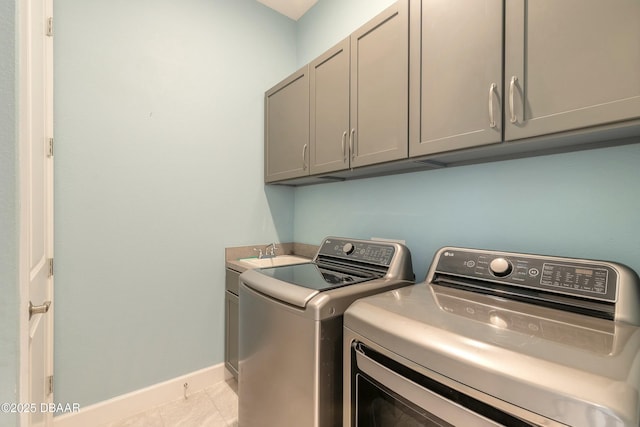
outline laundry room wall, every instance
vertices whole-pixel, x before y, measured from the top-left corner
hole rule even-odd
[[[417,279],[422,280],[437,248],[448,245],[609,260],[625,263],[640,273],[640,246],[638,242],[640,199],[637,184],[640,180],[640,144],[452,168],[298,188],[295,195],[295,238],[302,242],[316,242],[326,235],[342,235],[363,238],[378,237],[404,239],[411,250]]]
[[[54,6],[55,160],[55,402],[77,402],[82,407],[223,362],[224,346],[224,247],[293,240],[293,189],[263,186],[263,92],[296,68],[295,22],[252,0],[136,0],[56,0]]]
[[[15,23],[16,11],[16,4],[14,0],[0,0],[0,74],[0,285],[0,403],[11,403],[17,401],[18,357],[18,322],[19,318],[18,269],[18,193],[17,166],[18,152],[16,102],[16,27]],[[0,425],[11,427],[16,425],[16,414],[0,412]]]
[[[626,263],[640,273],[640,247],[638,236],[640,228],[640,193],[637,188],[640,177],[640,138],[638,144],[406,174],[302,187],[295,189],[294,235],[297,242],[316,243],[329,234],[362,238],[381,237],[405,240],[412,252],[417,280],[423,280],[435,252],[440,247],[450,245],[610,260]],[[298,22],[298,57],[300,66],[320,54],[384,8],[386,2],[380,1],[367,7],[359,1],[357,8],[336,0],[322,0]],[[349,16],[349,21],[334,27],[334,18]]]

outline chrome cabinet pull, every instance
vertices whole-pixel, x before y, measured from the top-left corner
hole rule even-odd
[[[516,123],[517,121],[517,117],[515,113],[514,104],[514,96],[515,86],[518,81],[517,77],[513,75],[510,82],[509,94],[510,122],[512,123]]]
[[[355,128],[352,128],[350,133],[349,142],[350,147],[351,155],[352,160],[355,160],[356,155],[355,150]]]
[[[303,170],[307,170],[306,153],[307,150],[308,144],[304,144],[302,153],[303,161]]]
[[[342,146],[343,160],[345,163],[348,159],[348,156],[345,150],[346,146],[346,141],[347,131],[344,131],[342,135]]]
[[[29,305],[29,320],[31,319],[34,314],[43,314],[47,313],[51,305],[51,301],[45,301],[43,305],[34,306],[30,300]]]
[[[496,88],[496,84],[492,83],[489,90],[489,103],[488,101],[489,115],[490,122],[489,124],[490,128],[495,128],[496,124],[494,116],[493,101],[494,93]]]

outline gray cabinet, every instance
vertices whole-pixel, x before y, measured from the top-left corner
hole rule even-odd
[[[445,2],[437,0],[411,1],[411,83],[410,156],[424,155],[501,142],[502,138],[502,82],[503,10],[504,0],[457,0]]]
[[[294,185],[436,167],[628,143],[640,133],[640,0],[450,0],[400,0],[310,64],[266,93],[266,182],[283,181]]]
[[[309,83],[308,66],[305,66],[265,93],[265,182],[271,182],[308,175],[309,147]]]
[[[423,156],[495,143],[553,134],[633,119],[640,117],[640,3],[636,0],[614,0],[610,2],[595,0],[457,0],[444,3],[434,0],[422,0],[411,3],[411,41],[418,41],[411,46],[410,156]],[[504,77],[502,72],[504,46]]]
[[[267,92],[265,108],[266,170],[266,183],[310,175],[317,175],[400,159],[408,157],[408,73],[409,17],[407,0],[401,0],[385,10],[340,43],[329,50],[298,72]],[[307,75],[309,80],[308,107],[302,106]],[[310,114],[308,120],[301,116],[306,113]]]
[[[621,121],[640,117],[640,2],[636,0],[534,0],[506,0],[505,55],[505,137],[506,141]]]
[[[349,165],[349,138],[350,126],[349,115],[350,99],[349,86],[350,72],[349,39],[346,39],[310,63],[309,69],[310,75],[310,174],[318,174],[347,169]]]
[[[351,142],[350,165],[356,167],[391,161],[408,157],[408,108],[409,86],[408,78],[409,32],[409,10],[408,0],[400,0],[354,32],[350,37],[351,74],[350,83],[351,100],[350,117],[351,126],[350,133]]]
[[[226,269],[225,312],[225,364],[228,370],[237,378],[238,376],[239,336],[239,299],[238,295],[239,279],[240,273],[230,269]]]

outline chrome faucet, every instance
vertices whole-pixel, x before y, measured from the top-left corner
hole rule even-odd
[[[267,245],[263,248],[254,248],[254,251],[258,252],[258,257],[259,259],[266,258],[272,258],[277,256],[275,252],[278,248],[276,243],[275,242]]]
[[[275,252],[278,248],[275,242],[266,246],[265,249],[263,257],[270,258],[276,257],[276,253]]]

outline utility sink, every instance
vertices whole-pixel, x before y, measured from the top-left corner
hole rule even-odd
[[[307,258],[291,255],[281,255],[276,257],[268,258],[245,258],[237,260],[250,268],[265,268],[272,267],[305,263],[312,261]]]

